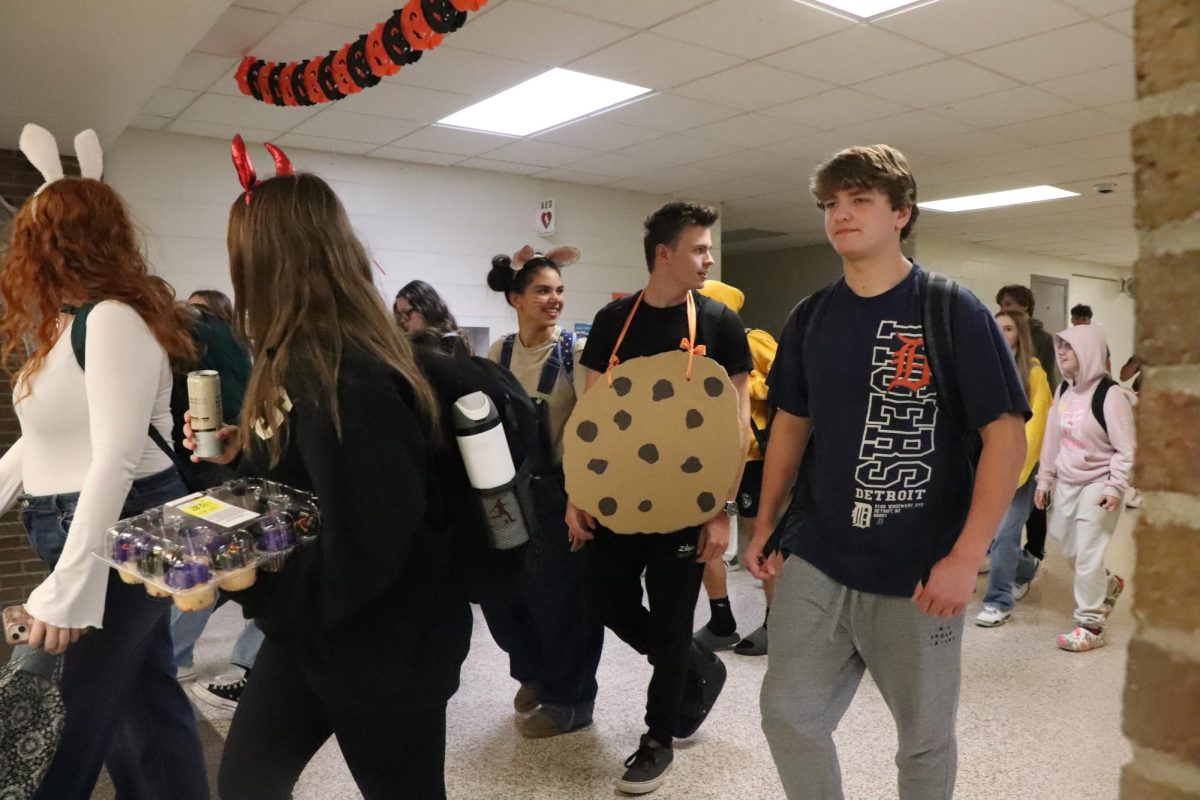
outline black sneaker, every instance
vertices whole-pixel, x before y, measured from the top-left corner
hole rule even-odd
[[[238,679],[231,682],[202,684],[198,682],[191,687],[193,695],[199,700],[211,706],[230,711],[235,711],[248,680],[249,670]]]
[[[638,795],[652,792],[661,786],[673,763],[673,749],[662,745],[648,735],[642,735],[638,750],[625,761],[626,771],[616,785],[618,790],[628,794]]]

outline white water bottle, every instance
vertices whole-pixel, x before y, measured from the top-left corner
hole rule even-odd
[[[491,545],[494,549],[505,550],[520,546],[529,541],[529,532],[515,489],[516,474],[504,429],[497,411],[490,398],[482,390],[460,397],[454,404],[453,417],[457,441],[471,485],[479,494],[482,507],[490,528]]]

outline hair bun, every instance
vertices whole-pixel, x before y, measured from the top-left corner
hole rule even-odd
[[[508,255],[501,254],[493,257],[491,264],[491,269],[487,277],[487,284],[493,291],[505,293],[511,290],[515,273],[511,270],[512,259]]]

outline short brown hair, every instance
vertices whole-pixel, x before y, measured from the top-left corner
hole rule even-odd
[[[877,144],[868,146],[856,146],[840,151],[818,168],[810,180],[810,191],[819,204],[841,190],[862,190],[877,189],[886,195],[893,210],[911,209],[910,218],[900,233],[901,240],[907,239],[915,225],[919,214],[916,183],[906,159],[900,151],[886,144]]]
[[[996,296],[996,301],[997,305],[1001,305],[1006,296],[1010,298],[1025,309],[1027,314],[1032,315],[1035,304],[1035,300],[1034,295],[1030,288],[1019,284],[1013,284],[1002,287],[998,292]]]
[[[653,272],[657,245],[662,244],[670,248],[675,246],[685,228],[692,226],[696,227],[711,228],[719,218],[719,210],[693,202],[675,201],[661,207],[645,219],[644,251],[648,269]]]

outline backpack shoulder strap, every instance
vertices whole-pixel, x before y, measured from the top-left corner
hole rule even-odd
[[[1093,415],[1107,435],[1108,431],[1104,408],[1105,401],[1108,393],[1117,383],[1110,377],[1106,375],[1101,379],[1093,393],[1091,400],[1091,407]]]
[[[88,302],[77,307],[73,306],[64,306],[63,310],[74,315],[70,333],[72,348],[76,361],[81,370],[85,369],[87,322],[88,317],[95,306],[96,302]]]
[[[956,371],[954,365],[955,351],[953,329],[953,318],[959,292],[959,285],[947,277],[938,273],[926,271],[922,274],[921,290],[922,298],[922,325],[924,330],[926,356],[930,371],[930,379],[941,407],[965,423],[966,413]]]
[[[574,332],[564,328],[560,330],[559,344],[559,348],[561,355],[563,367],[566,372],[568,382],[572,381],[573,377],[575,338]]]
[[[511,369],[512,359],[517,333],[511,333],[506,335],[503,341],[500,356],[500,365],[507,369]]]

